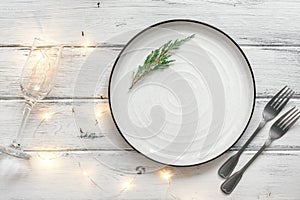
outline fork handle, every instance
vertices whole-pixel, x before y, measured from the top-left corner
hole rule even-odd
[[[221,186],[221,190],[226,194],[231,194],[231,193],[237,185],[241,179],[243,175],[243,172],[241,171],[239,171],[235,173],[229,177],[229,178],[225,180]]]
[[[265,149],[267,147],[271,144],[272,140],[268,138],[266,142],[264,144],[254,156],[247,162],[241,170],[242,171],[244,172],[253,162]]]
[[[232,156],[219,168],[218,173],[222,178],[227,178],[231,174],[238,162],[239,158],[241,154],[249,144],[263,127],[265,126],[266,122],[263,118],[257,128],[251,136],[247,141],[241,148],[237,153]]]
[[[271,141],[270,140],[266,140],[268,141],[264,143],[264,144],[259,150],[244,166],[244,167],[225,180],[221,186],[221,190],[226,194],[230,194],[235,188],[241,179],[243,175],[246,170],[253,162],[263,151],[266,147],[270,145]]]
[[[221,176],[223,178],[227,178],[232,172],[237,164],[239,160],[240,155],[237,153],[232,156],[225,162],[224,163],[219,169],[218,172],[219,176]]]
[[[238,152],[238,154],[241,154],[246,148],[250,143],[256,136],[260,130],[264,127],[267,122],[263,117],[255,131],[254,132],[246,142],[241,148]]]

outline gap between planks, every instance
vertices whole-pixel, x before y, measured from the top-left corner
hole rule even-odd
[[[74,152],[116,152],[136,152],[136,150],[130,148],[126,149],[127,148],[119,149],[102,149],[96,148],[98,149],[67,149],[49,150],[44,150],[38,149],[40,150],[32,149],[27,149],[23,151],[31,153],[46,152],[67,152],[65,153]],[[286,148],[280,148],[276,147],[276,148],[269,147],[264,150],[264,152],[279,152],[277,151],[286,152],[295,152],[300,151],[300,146],[298,147],[293,147],[288,149]],[[253,153],[253,152],[257,152],[258,150],[257,148],[249,147],[251,148],[246,148],[244,152]],[[225,152],[234,152],[239,151],[240,148],[238,147],[233,147],[227,151]]]
[[[38,101],[38,103],[65,103],[80,102],[84,103],[85,102],[104,102],[102,103],[108,102],[109,98],[107,97],[51,97]],[[18,103],[26,101],[21,97],[0,97],[0,102],[14,102]],[[263,101],[267,101],[271,99],[273,97],[271,96],[257,96],[256,99],[257,102]],[[291,98],[291,100],[297,101],[300,101],[300,96],[296,95]]]
[[[125,44],[101,43],[96,43],[94,44],[83,47],[82,44],[58,44],[66,48],[122,48],[126,45]],[[240,43],[239,46],[244,47],[255,47],[259,48],[263,47],[267,47],[286,48],[299,48],[300,46],[300,44],[258,44],[246,44]],[[15,48],[30,49],[31,47],[30,45],[18,44],[0,44],[0,48]],[[49,47],[54,46],[58,46],[56,45],[48,45]]]

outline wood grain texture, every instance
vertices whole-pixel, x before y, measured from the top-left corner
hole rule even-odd
[[[107,100],[100,100],[95,104],[89,100],[85,101],[75,101],[75,103],[69,101],[61,102],[61,100],[56,102],[44,102],[36,105],[32,112],[27,126],[24,135],[23,143],[26,150],[42,150],[46,149],[69,150],[114,150],[118,151],[126,149],[126,150],[132,150],[122,138],[116,128],[112,120]],[[1,137],[2,143],[7,144],[12,140],[14,135],[17,131],[22,117],[22,106],[24,104],[20,101],[4,101],[0,103],[0,110],[2,114],[0,116],[0,125],[5,132]],[[299,134],[300,128],[299,122],[287,135],[274,143],[268,150],[300,150],[300,144],[299,146],[300,136]],[[239,141],[232,149],[239,149],[250,136],[255,129],[259,122],[263,108],[269,99],[261,99],[257,101],[255,112],[249,126],[243,137]],[[268,135],[268,130],[272,123],[269,123],[261,132],[249,146],[247,150],[257,150],[264,142]],[[51,120],[41,123],[44,112],[51,112],[56,113]],[[300,100],[295,99],[290,102],[285,110],[294,105],[300,107]],[[71,112],[73,108],[75,113]]]
[[[300,2],[295,0],[265,1],[261,0],[257,1],[224,0],[184,0],[180,1],[174,0],[164,0],[160,1],[154,0],[125,0],[121,1],[115,0],[102,0],[100,8],[97,8],[97,1],[88,1],[71,0],[59,1],[15,0],[13,1],[0,1],[0,7],[1,19],[0,24],[1,28],[0,39],[0,43],[4,46],[17,45],[24,44],[28,45],[31,41],[33,36],[43,35],[45,37],[51,38],[59,43],[76,43],[80,42],[81,32],[84,31],[86,36],[93,42],[101,42],[105,41],[113,36],[129,30],[136,30],[135,32],[160,21],[176,18],[189,18],[209,23],[223,30],[233,37],[239,44],[262,45],[300,45],[300,33],[299,14]],[[124,38],[123,43],[130,38]]]
[[[44,160],[48,155],[34,153],[31,161],[24,161],[12,158],[8,159],[4,155],[0,155],[1,157],[0,166],[2,166],[0,188],[1,198],[6,199],[43,199],[47,200],[58,199],[106,199],[162,199],[166,200],[181,199],[225,199],[238,200],[243,199],[247,200],[260,199],[279,199],[298,200],[300,197],[300,192],[298,188],[300,176],[297,172],[300,164],[300,152],[273,151],[275,152],[264,152],[252,166],[248,169],[234,192],[229,196],[225,195],[218,189],[223,180],[217,174],[218,167],[230,155],[228,154],[212,162],[197,167],[181,168],[168,168],[174,174],[169,188],[167,181],[161,178],[158,171],[148,172],[149,169],[162,169],[156,163],[152,162],[145,163],[140,155],[134,152],[103,152],[81,153],[71,153],[65,154],[53,160]],[[146,163],[146,174],[138,175],[134,178],[134,174],[128,172],[135,172],[135,167]],[[128,181],[132,181],[133,188],[120,194],[119,193],[123,184]],[[242,156],[238,168],[253,156],[253,152],[248,152]],[[111,157],[115,158],[112,162],[102,163],[96,160],[111,160]],[[106,167],[104,164],[109,164],[111,168]],[[94,183],[89,180],[91,177]],[[129,161],[135,161],[131,164]],[[83,175],[85,170],[86,176]],[[117,160],[117,164],[113,162]]]
[[[100,47],[95,49],[69,48],[65,48],[63,52],[62,64],[57,78],[55,87],[48,97],[53,99],[88,98],[92,98],[96,96],[107,96],[107,89],[109,76],[114,60],[120,51],[120,47]],[[298,80],[300,80],[300,47],[242,47],[246,54],[252,66],[256,81],[257,93],[257,97],[269,97],[276,93],[284,85],[288,85],[296,91],[295,97],[300,97],[300,85]],[[0,48],[0,57],[2,58],[0,62],[0,99],[13,99],[22,97],[19,85],[19,77],[21,73],[23,62],[24,64],[29,50],[25,48]],[[79,73],[90,68],[100,74],[95,78],[102,78],[100,88],[98,86],[95,94],[93,88],[91,93],[74,93],[74,88],[78,87],[77,83],[82,79],[85,79],[80,87],[84,88],[96,86],[97,79],[86,78],[86,76],[92,76],[94,73],[88,73],[83,76]],[[100,56],[104,51],[109,57]],[[105,71],[103,77],[101,77],[101,71]]]
[[[217,169],[229,155],[235,153],[255,129],[264,106],[273,94],[284,85],[288,85],[296,91],[294,98],[289,104],[289,108],[294,105],[300,107],[300,1],[296,0],[247,1],[235,0],[121,0],[103,0],[99,1],[85,0],[44,1],[34,0],[1,0],[0,6],[0,124],[2,132],[0,136],[1,144],[9,144],[17,131],[21,120],[23,100],[19,85],[19,76],[26,59],[33,37],[42,37],[64,46],[62,62],[56,85],[46,100],[36,105],[29,119],[22,142],[26,151],[34,156],[30,162],[12,158],[0,153],[0,199],[136,199],[140,200],[159,199],[214,199],[247,200],[257,199],[296,200],[300,199],[299,184],[300,148],[299,123],[285,136],[267,149],[249,169],[232,195],[226,196],[218,189],[222,181],[217,175]],[[148,26],[161,21],[176,18],[185,18],[199,20],[215,26],[226,32],[242,47],[252,66],[256,81],[257,91],[257,99],[253,118],[243,137],[226,154],[211,162],[197,167],[181,168],[169,168],[175,173],[169,188],[167,182],[161,179],[157,170],[163,166],[147,159],[130,148],[122,138],[113,124],[107,101],[107,94],[108,78],[113,61],[127,41],[136,33]],[[266,139],[269,123],[249,146],[241,158],[238,168],[248,160]],[[135,176],[133,189],[120,194],[121,185],[134,177],[135,168],[140,165],[146,166],[147,174]],[[56,113],[50,121],[42,121],[44,112]],[[93,48],[82,48],[82,44],[88,41]],[[96,91],[83,89],[96,87]],[[87,77],[85,72],[93,75]],[[100,1],[100,9],[96,6]],[[83,169],[88,173],[83,175]]]

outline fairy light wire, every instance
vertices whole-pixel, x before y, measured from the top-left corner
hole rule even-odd
[[[178,197],[171,192],[172,178],[175,174],[169,169],[163,169],[159,171],[161,178],[165,180],[167,183],[166,196],[166,198],[167,200],[169,195],[171,198],[176,200],[179,199]]]
[[[127,192],[134,187],[138,176],[145,173],[145,169],[142,170],[142,172],[138,170],[138,167],[137,167],[135,175],[129,180],[125,182],[120,182],[121,186],[121,189],[118,194],[107,197],[109,199],[115,199]],[[102,191],[105,191],[91,176],[88,172],[82,165],[80,161],[72,154],[71,153],[71,157],[76,160],[78,168],[80,169],[82,174],[98,189]],[[68,110],[69,109],[63,109],[65,110],[61,110],[54,112],[48,112],[44,114],[42,119],[37,126],[33,133],[33,136],[35,136],[38,130],[41,126],[43,123],[48,122],[52,119],[58,114],[64,113],[64,112]],[[173,199],[178,199],[175,195],[171,193],[171,180],[173,176],[172,172],[170,170],[164,175],[164,179],[167,180],[167,187],[166,196],[170,195]],[[42,156],[42,155],[38,153],[37,155],[40,159],[44,160],[48,160],[50,161],[69,155],[68,153],[64,154],[59,155],[61,156],[48,157],[46,158]],[[74,46],[71,46],[71,63],[73,63],[74,50]],[[107,166],[103,165],[101,161],[94,157],[95,160],[102,165],[107,168]],[[83,43],[83,45],[82,45],[85,49],[88,47],[87,43]],[[71,113],[72,112],[74,116],[75,114],[76,116],[75,111],[73,106]],[[117,172],[118,170],[113,169],[113,170],[109,168],[109,170]],[[87,41],[85,37],[84,35],[83,39]],[[88,150],[85,145],[83,146]],[[49,152],[46,149],[45,152]]]
[[[83,169],[80,161],[77,161],[78,165],[78,166],[80,169],[83,175],[88,178],[89,181],[100,190],[103,191],[103,188],[94,181],[90,176],[88,172],[84,169]]]
[[[69,109],[63,109],[55,112],[51,111],[47,111],[43,113],[42,118],[33,132],[33,137],[35,137],[39,129],[43,124],[43,123],[48,122],[55,116],[58,114],[64,113],[64,112],[68,110]],[[39,152],[37,152],[37,157],[42,160],[45,161],[52,161],[64,156],[66,156],[65,155],[61,153],[61,154],[53,156],[54,149],[48,149],[46,148]],[[52,154],[51,156],[47,155],[42,155],[44,154],[48,153],[47,154],[53,153]]]

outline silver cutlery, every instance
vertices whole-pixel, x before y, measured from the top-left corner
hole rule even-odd
[[[257,128],[251,136],[247,141],[236,154],[232,156],[219,168],[218,173],[222,178],[227,178],[232,172],[237,164],[241,154],[255,137],[262,128],[264,127],[267,122],[275,118],[280,112],[287,103],[294,93],[294,91],[288,87],[286,86],[280,90],[266,105],[263,111],[262,115],[262,119],[259,124]]]
[[[225,180],[223,184],[221,185],[221,189],[224,193],[229,194],[232,192],[239,182],[241,180],[242,176],[246,170],[253,162],[262,152],[265,148],[269,146],[273,141],[278,139],[282,137],[296,122],[300,117],[300,111],[294,107],[280,117],[271,127],[269,132],[269,136],[265,143],[264,144],[254,156],[238,171]]]

